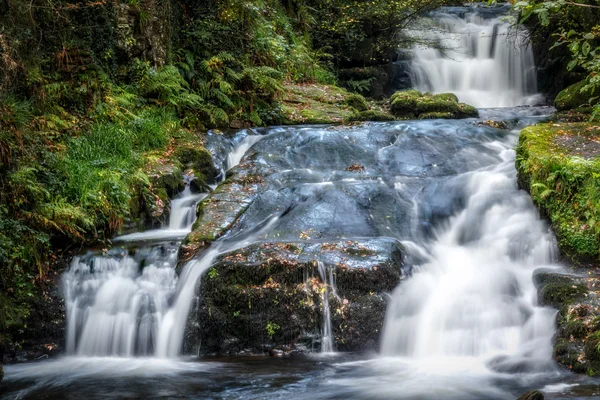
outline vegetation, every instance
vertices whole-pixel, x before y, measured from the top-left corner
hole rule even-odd
[[[529,127],[522,131],[517,152],[517,167],[522,184],[528,188],[535,203],[547,214],[558,237],[561,250],[575,261],[584,263],[592,261],[597,262],[600,254],[600,166],[599,149],[594,145],[600,136],[600,125],[584,123],[573,123],[557,124],[551,123]]]
[[[532,18],[556,40],[552,48],[568,48],[568,57],[565,61],[568,70],[579,74],[583,80],[572,90],[577,90],[579,99],[586,100],[587,106],[593,106],[590,115],[591,120],[600,120],[600,104],[598,100],[600,93],[600,23],[600,5],[591,0],[573,1],[554,0],[550,1],[532,0],[524,0],[515,2],[515,9],[520,12],[522,23]],[[559,96],[557,106],[561,108],[567,106],[579,106],[582,104],[566,104],[560,101],[563,96]]]

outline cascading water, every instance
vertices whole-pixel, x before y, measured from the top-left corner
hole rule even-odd
[[[169,299],[174,294],[177,283],[176,267],[179,242],[163,242],[170,239],[180,237],[190,231],[195,218],[195,205],[204,195],[193,195],[187,186],[185,191],[171,203],[171,213],[168,228],[129,235],[117,238],[117,242],[138,241],[144,239],[152,239],[160,242],[150,246],[135,248],[114,248],[103,254],[92,254],[75,258],[63,279],[67,313],[67,353],[85,356],[102,356],[113,355],[126,356],[154,354],[159,338],[159,329],[169,308]]]
[[[413,85],[418,91],[437,93],[453,92],[463,102],[480,108],[487,107],[510,107],[540,103],[540,97],[537,93],[536,70],[532,51],[527,41],[524,31],[513,27],[502,19],[505,13],[504,7],[499,7],[500,14],[490,12],[490,8],[442,8],[420,22],[411,35],[430,44],[426,46],[416,45],[412,50],[412,61],[411,70]]]
[[[171,212],[167,228],[135,233],[115,238],[115,243],[122,243],[124,247],[111,249],[104,254],[91,253],[85,256],[75,258],[63,279],[67,313],[67,353],[80,356],[118,356],[129,357],[137,355],[167,357],[177,357],[181,348],[185,326],[196,283],[201,275],[212,263],[219,252],[219,247],[215,246],[205,253],[201,259],[192,261],[184,268],[181,278],[177,276],[175,268],[177,264],[180,242],[191,229],[196,217],[196,204],[207,194],[194,194],[187,183],[185,190],[171,202]],[[244,153],[261,137],[249,136],[231,151],[232,156],[228,157],[228,169],[238,164]],[[154,244],[138,247],[127,244],[151,240]]]
[[[329,301],[329,296],[331,294],[337,297],[332,268],[328,268],[323,262],[317,260],[318,271],[324,286],[324,291],[322,294],[323,302],[322,300],[323,316],[322,328],[321,351],[323,353],[332,353],[335,351],[332,325],[331,318],[331,313]]]

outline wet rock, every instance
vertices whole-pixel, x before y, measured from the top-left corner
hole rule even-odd
[[[530,391],[524,394],[517,399],[518,400],[544,400],[544,398],[545,398],[543,393],[537,390],[533,390],[535,391]]]
[[[190,349],[199,348],[201,353],[235,354],[248,347],[255,353],[263,353],[266,345],[271,348],[318,349],[323,321],[323,296],[328,292],[336,350],[377,350],[386,308],[384,294],[394,289],[401,280],[402,248],[398,241],[390,238],[339,241],[314,242],[308,241],[259,243],[222,255],[204,277],[200,285],[199,297],[187,331],[186,344]],[[332,271],[336,284],[334,289],[327,290],[318,272],[317,259]]]
[[[440,118],[447,119],[457,119],[462,118],[477,117],[479,114],[476,108],[466,104],[458,102],[458,98],[453,93],[448,93],[433,95],[429,93],[422,93],[415,90],[397,91],[390,99],[390,107],[393,115],[400,118],[411,119],[436,119]]]
[[[542,270],[534,272],[534,281],[538,289],[539,300],[541,304],[551,306],[558,309],[557,320],[558,329],[556,333],[553,354],[556,361],[564,367],[577,373],[584,373],[591,376],[600,375],[600,322],[600,301],[596,292],[600,289],[600,276],[590,271],[581,271],[571,274]]]
[[[180,262],[188,261],[209,245],[228,231],[253,201],[263,184],[263,179],[253,170],[248,169],[251,164],[245,163],[234,169],[229,178],[201,202],[197,205],[197,220],[193,226],[192,231],[185,239],[180,249]]]
[[[506,121],[496,120],[486,120],[484,121],[480,121],[476,123],[476,125],[481,127],[486,126],[488,126],[492,128],[506,130],[510,128],[510,124]]]
[[[64,352],[66,317],[65,303],[61,292],[60,277],[63,271],[68,265],[68,261],[63,261],[61,256],[57,258],[61,260],[54,268],[54,273],[44,282],[43,287],[39,288],[39,292],[34,294],[29,304],[29,314],[24,323],[24,327],[20,327],[18,331],[9,332],[13,340],[0,343],[0,363],[20,362],[44,359],[58,355]]]
[[[597,95],[599,94],[587,91],[582,92],[581,89],[590,83],[586,80],[581,81],[569,86],[558,93],[555,99],[554,104],[558,111],[577,109],[577,108],[583,106],[591,106],[598,102]]]
[[[352,94],[345,100],[346,104],[360,112],[365,111],[366,111],[370,108],[369,105],[366,100],[362,95],[356,94]]]

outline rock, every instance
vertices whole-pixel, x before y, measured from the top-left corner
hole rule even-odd
[[[207,150],[200,146],[188,145],[190,146],[181,146],[176,149],[175,154],[176,158],[187,168],[192,168],[196,177],[208,183],[213,182],[219,173],[213,162],[212,154]]]
[[[346,104],[360,112],[366,111],[370,108],[367,102],[363,96],[359,94],[353,94],[349,96],[345,99]]]
[[[544,400],[544,394],[541,392],[537,390],[533,390],[526,393],[519,397],[517,400]]]
[[[557,317],[558,328],[556,333],[553,354],[556,361],[565,368],[577,373],[584,373],[591,376],[600,376],[600,353],[599,349],[600,341],[600,302],[594,290],[600,285],[600,276],[583,271],[585,275],[566,274],[553,271],[539,270],[534,273],[534,282],[538,288],[539,301],[543,305],[549,305],[559,310]]]
[[[486,126],[493,127],[491,128],[506,130],[510,128],[509,124],[505,121],[491,120],[487,120],[483,121],[480,121],[475,124],[478,126],[482,126],[480,127]]]
[[[558,93],[555,99],[554,104],[558,111],[577,109],[577,108],[583,106],[590,106],[598,102],[598,93],[593,93],[588,91],[582,92],[581,89],[589,83],[586,79],[569,86]],[[590,99],[594,98],[595,96],[596,98],[590,104]]]
[[[476,117],[479,115],[477,109],[469,105],[463,103],[459,103],[457,98],[453,93],[448,93],[433,95],[429,93],[422,93],[415,90],[397,91],[390,99],[390,107],[393,115],[400,118],[411,119],[428,119],[439,118],[452,119]]]
[[[329,290],[329,301],[336,346],[338,350],[377,350],[385,315],[386,305],[384,294],[394,289],[401,279],[402,248],[399,242],[390,238],[316,242],[307,241],[258,243],[220,256],[202,280],[195,312],[191,317],[185,343],[192,348],[200,347],[201,353],[235,354],[249,348],[254,353],[270,352],[275,355],[281,354],[268,349],[288,347],[292,349],[315,348],[320,340],[323,317],[323,298],[326,288],[319,275],[316,260],[321,260],[327,268],[331,268],[336,282],[336,291]]]

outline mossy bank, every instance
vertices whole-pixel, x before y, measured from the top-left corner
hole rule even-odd
[[[540,304],[557,308],[557,331],[554,344],[554,357],[559,364],[576,372],[596,376],[600,374],[600,323],[600,259],[600,154],[600,124],[585,122],[550,122],[526,128],[522,131],[517,149],[517,167],[520,186],[528,190],[543,216],[548,218],[556,235],[561,256],[568,267],[568,272],[537,271],[534,277],[538,290]]]

